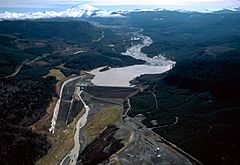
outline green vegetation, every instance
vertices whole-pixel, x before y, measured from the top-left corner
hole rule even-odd
[[[0,44],[0,52],[1,56],[0,57],[0,77],[13,73],[15,71],[15,67],[21,64],[25,59],[31,60],[37,57],[37,56],[25,53],[25,52],[4,46]]]
[[[0,85],[1,89],[0,102],[0,135],[0,141],[1,145],[0,160],[3,164],[33,164],[46,154],[51,145],[44,134],[37,134],[28,127],[34,124],[46,114],[46,109],[52,97],[56,95],[55,88],[56,80],[52,77],[41,78],[50,72],[57,79],[61,79],[64,75],[69,76],[74,73],[78,75],[81,70],[89,70],[103,65],[114,66],[123,66],[143,63],[143,61],[134,59],[126,56],[121,56],[121,52],[124,51],[123,41],[126,36],[122,36],[109,29],[103,29],[85,21],[67,20],[64,19],[60,20],[47,20],[25,21],[0,21]],[[118,116],[119,111],[114,108],[106,111],[112,113],[111,118],[104,118],[109,124],[116,121]],[[17,71],[19,65],[22,65],[16,75],[10,78],[3,78]],[[55,153],[60,156],[62,149],[60,146],[60,150]],[[98,40],[102,35],[104,30],[104,38]],[[100,131],[104,125],[98,125]],[[80,50],[85,50],[82,52],[73,54]],[[114,50],[110,45],[114,45]],[[63,67],[57,67],[62,64]],[[67,137],[71,136],[68,133]],[[98,132],[95,136],[101,132]]]
[[[137,60],[131,57],[121,55],[121,52],[125,50],[125,41],[128,36],[116,34],[116,32],[110,29],[97,27],[86,21],[80,21],[66,20],[62,19],[57,21],[50,20],[46,21],[41,20],[31,21],[2,21],[0,24],[0,67],[1,65],[0,76],[4,77],[14,72],[16,67],[23,63],[27,63],[19,73],[24,77],[32,77],[32,73],[37,75],[37,77],[46,75],[48,71],[61,64],[65,64],[65,66],[71,70],[64,69],[60,70],[67,75],[71,75],[73,73],[79,73],[80,70],[89,70],[100,66],[107,65],[114,67],[145,63],[143,62],[145,61]],[[32,63],[28,64],[28,62],[40,56],[41,58]],[[80,49],[85,51],[75,54],[73,53]]]
[[[143,122],[146,126],[153,128],[154,131],[183,149],[190,153],[201,161],[206,164],[222,163],[237,164],[239,142],[239,135],[235,133],[239,128],[240,123],[238,119],[240,103],[239,92],[240,91],[239,84],[239,69],[240,64],[238,51],[218,55],[216,58],[203,58],[191,59],[180,62],[162,78],[156,79],[156,77],[147,76],[138,78],[139,83],[150,84],[149,90],[135,96],[131,100],[133,111],[129,111],[129,115],[134,116],[140,113],[147,117]],[[159,110],[154,107],[148,105],[149,104],[154,105],[154,100],[151,94],[153,90],[157,97]],[[151,120],[158,120],[158,126],[152,125]],[[173,124],[176,117],[179,119],[177,124]],[[211,152],[209,152],[209,146],[211,146]]]
[[[240,86],[239,88],[240,80],[239,76],[240,74],[240,55],[239,51],[233,51],[227,54],[220,55],[215,58],[205,58],[185,60],[185,61],[176,64],[176,65],[169,73],[166,78],[168,82],[176,84],[181,87],[190,88],[194,90],[210,90],[212,94],[213,94],[217,97],[239,98]]]
[[[125,57],[115,53],[109,52],[104,51],[104,52],[97,53],[95,52],[91,52],[83,53],[80,55],[68,58],[64,58],[63,61],[68,62],[64,65],[68,68],[70,68],[74,70],[89,70],[102,66],[109,65],[113,67],[130,65],[137,64],[142,64],[143,62],[144,61],[134,59],[131,57]]]
[[[162,11],[158,12],[148,12],[140,13],[142,12],[133,13],[129,14],[130,18],[129,22],[136,26],[144,29],[143,33],[149,36],[153,39],[154,43],[150,46],[142,50],[150,56],[153,56],[161,53],[165,53],[166,57],[173,59],[178,62],[187,59],[185,58],[190,58],[196,54],[204,50],[206,47],[219,45],[232,48],[239,48],[240,29],[239,25],[240,21],[238,18],[238,14],[234,12],[222,12],[210,14],[194,13],[181,13],[174,11]]]
[[[118,123],[120,119],[120,115],[121,111],[119,108],[120,107],[114,107],[114,106],[109,108],[103,109],[92,117],[91,120],[88,121],[85,127],[86,127],[88,137],[90,140],[91,141],[95,140],[101,133],[105,127],[109,126],[107,125],[112,125]]]
[[[4,164],[32,164],[42,156],[46,154],[51,145],[47,140],[46,136],[34,133],[29,127],[30,126],[38,121],[46,113],[46,109],[51,99],[54,94],[54,86],[55,80],[47,78],[49,79],[41,79],[37,81],[31,80],[24,80],[20,81],[14,80],[1,80],[0,83],[1,87],[0,108],[0,128],[1,132],[0,137],[1,148],[0,155],[0,161]]]
[[[151,111],[155,109],[156,108],[155,105],[154,99],[153,95],[149,92],[143,92],[141,93],[136,96],[131,98],[131,104],[134,108],[134,111],[130,111],[130,116],[134,116],[138,114],[142,114],[146,115],[146,113]],[[142,104],[139,104],[140,103]]]
[[[45,39],[51,39],[55,38],[65,40],[69,42],[87,43],[93,41],[91,40],[96,39],[101,36],[100,35],[101,33],[100,29],[94,26],[88,22],[82,21],[4,21],[0,23],[0,33],[3,34],[17,34],[18,37],[28,39],[36,39],[40,40]]]
[[[240,53],[239,49],[240,39],[238,13],[228,11],[211,14],[191,13],[182,13],[166,11],[158,12],[131,13],[129,20],[131,24],[144,29],[143,33],[149,36],[153,39],[154,43],[142,50],[150,56],[153,56],[165,52],[165,56],[175,60],[177,62],[174,68],[164,75],[154,76],[149,75],[138,78],[134,83],[149,85],[147,90],[131,98],[132,110],[128,114],[133,117],[140,113],[147,117],[142,123],[151,128],[160,135],[188,152],[205,164],[238,164],[239,151],[240,145],[239,140],[240,136],[236,132],[239,128],[240,123],[238,119],[240,108],[240,99],[239,95],[240,91],[240,71]],[[157,96],[158,105],[159,109],[156,109],[155,102],[152,92]],[[151,120],[157,120],[157,125],[153,125]]]
[[[56,81],[50,78],[45,79],[39,78],[48,74],[50,70],[55,68],[61,64],[65,66],[58,69],[67,76],[82,70],[88,70],[104,65],[114,67],[145,63],[143,61],[120,55],[133,42],[129,41],[130,32],[135,32],[140,29],[144,29],[142,33],[152,38],[155,43],[142,49],[151,57],[162,53],[167,57],[176,61],[176,66],[165,75],[143,76],[134,81],[149,86],[147,90],[131,98],[132,109],[128,114],[133,117],[140,113],[147,117],[143,123],[162,136],[188,152],[205,164],[238,164],[239,151],[240,147],[238,129],[239,131],[240,83],[240,25],[239,12],[224,11],[211,14],[191,13],[181,13],[174,11],[159,11],[155,12],[141,12],[129,13],[123,18],[89,18],[102,24],[119,27],[110,29],[95,26],[88,22],[75,19],[60,19],[28,21],[0,21],[0,77],[4,77],[14,72],[16,67],[24,62],[28,62],[41,55],[40,59],[29,64],[25,64],[17,75],[10,79],[2,79],[0,84],[3,89],[0,97],[1,109],[1,130],[0,142],[2,147],[0,157],[2,163],[9,159],[11,164],[32,164],[48,151],[50,145],[45,136],[33,133],[28,127],[40,119],[45,113],[45,109],[50,99],[54,94],[54,85]],[[112,136],[117,129],[113,126],[107,129],[87,148],[80,157],[86,164],[93,163],[106,158],[118,148],[122,147],[121,142]],[[100,124],[95,127],[89,126],[89,135],[95,138],[104,127]],[[106,146],[111,146],[111,152],[107,153],[101,152]],[[157,109],[153,93],[155,93],[159,109]],[[100,122],[105,124],[114,118],[112,118]],[[78,50],[84,50],[84,52],[73,54]],[[157,125],[153,125],[152,120],[157,121]],[[98,129],[97,135],[93,130]],[[102,119],[106,118],[101,114]]]
[[[157,84],[154,91],[157,97],[159,110],[154,107],[155,103],[152,95],[148,94],[153,90],[153,86],[150,86],[148,90],[133,97],[131,100],[132,110],[128,113],[132,117],[140,113],[147,117],[143,120],[143,124],[150,128],[153,128],[154,131],[165,138],[191,154],[205,164],[221,164],[225,163],[230,164],[238,164],[239,148],[240,144],[238,140],[240,137],[236,132],[239,128],[240,124],[238,118],[240,114],[239,108],[240,106],[240,102],[238,98],[217,97],[213,95],[207,90],[196,91],[192,89],[188,89],[171,84],[165,80],[160,78],[159,80],[154,80],[153,84]],[[142,100],[146,100],[153,106],[142,106]],[[151,120],[157,120],[157,125],[152,124]],[[152,77],[145,77],[147,82]],[[178,117],[178,122],[176,123],[176,117]],[[209,146],[211,146],[211,150],[209,152]],[[145,80],[141,79],[141,83]]]

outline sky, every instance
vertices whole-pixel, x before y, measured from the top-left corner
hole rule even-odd
[[[186,8],[201,8],[205,9],[210,8],[210,9],[214,8],[218,9],[219,8],[225,8],[230,7],[228,8],[239,7],[240,5],[240,0],[0,0],[0,8],[3,9],[13,9],[11,10],[25,8],[33,9],[34,8],[45,9],[49,8],[50,9],[62,10],[69,7],[84,4],[90,4],[94,6],[100,7],[107,8],[110,6],[122,6],[135,5],[147,8],[148,7],[155,8],[159,7],[166,8],[179,8],[177,9]]]

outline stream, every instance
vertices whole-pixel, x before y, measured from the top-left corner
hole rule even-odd
[[[81,96],[81,95],[83,91],[80,91],[80,93],[76,93],[82,102],[84,106],[85,110],[85,113],[83,115],[78,121],[76,125],[76,129],[74,137],[74,146],[71,151],[67,154],[61,162],[60,165],[65,164],[69,164],[74,165],[78,162],[77,161],[79,155],[80,147],[79,136],[80,130],[87,122],[87,120],[88,114],[90,110],[89,106],[87,106],[82,97]],[[70,161],[66,162],[65,163],[69,157]]]

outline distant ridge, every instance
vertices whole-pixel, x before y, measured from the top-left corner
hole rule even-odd
[[[184,9],[170,10],[162,8],[150,9],[144,9],[124,10],[114,11],[106,10],[102,10],[88,4],[82,4],[84,5],[75,6],[70,8],[65,11],[58,12],[54,11],[34,12],[16,13],[18,12],[8,12],[8,11],[0,13],[0,21],[7,20],[30,20],[46,18],[55,18],[59,17],[66,18],[70,17],[74,18],[78,18],[99,17],[124,17],[124,15],[129,13],[136,12],[146,12],[165,11],[172,11],[183,12],[190,13],[188,12],[207,13],[212,13],[216,12],[225,11],[239,12],[240,8],[236,8],[216,9],[210,10],[206,9],[196,10],[198,9],[194,9],[188,10]]]
[[[19,20],[36,19],[47,18],[66,17],[76,17],[80,18],[89,17],[122,17],[122,15],[118,13],[110,11],[102,10],[99,9],[88,4],[84,4],[82,5],[76,6],[68,9],[65,11],[57,12],[53,11],[35,12],[27,12],[23,13],[9,12],[0,13],[0,21],[5,20]]]

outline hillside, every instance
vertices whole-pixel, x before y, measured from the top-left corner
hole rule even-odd
[[[143,63],[143,61],[134,59],[126,56],[121,56],[121,51],[125,51],[125,46],[122,44],[126,38],[116,33],[110,29],[98,27],[86,21],[59,19],[61,20],[52,19],[54,20],[18,21],[4,21],[0,22],[0,86],[1,90],[0,101],[0,135],[0,141],[1,145],[0,160],[4,164],[33,164],[40,158],[46,154],[52,145],[45,133],[38,134],[30,128],[48,113],[47,109],[52,101],[58,97],[57,92],[57,80],[62,80],[69,76],[79,75],[82,70],[89,70],[103,65],[116,66],[123,66]],[[108,45],[113,45],[113,48]]]

